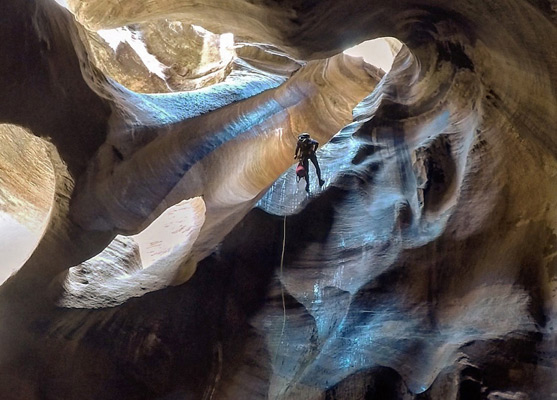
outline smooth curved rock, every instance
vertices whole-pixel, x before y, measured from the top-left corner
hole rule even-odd
[[[60,154],[48,154],[55,179],[54,202],[45,235],[25,265],[0,288],[0,397],[7,399],[162,399],[179,398],[266,399],[549,399],[557,393],[555,385],[556,185],[557,68],[555,12],[551,2],[513,1],[314,2],[218,1],[171,1],[69,2],[77,20],[89,29],[114,28],[175,18],[221,33],[230,31],[250,44],[236,53],[246,55],[245,66],[218,84],[189,93],[135,94],[105,76],[91,61],[80,38],[88,33],[68,12],[48,2],[1,2],[0,15],[10,16],[0,27],[0,53],[0,119],[24,126],[39,137],[50,137]],[[64,290],[65,278],[83,279],[83,265],[110,245],[117,233],[138,233],[171,205],[202,195],[206,216],[188,256],[166,275],[138,268],[132,245],[123,250],[124,238],[107,249],[115,266],[89,265],[107,282],[124,273],[133,275],[130,291],[112,292],[101,283],[90,299],[78,305],[78,291]],[[324,144],[318,153],[327,184],[307,199],[297,188],[291,167],[296,135],[304,129]],[[389,72],[370,93],[380,76],[377,70],[341,54],[324,60],[359,42],[380,36],[394,36],[405,44]],[[144,278],[154,291],[137,296]],[[17,69],[13,60],[26,61]]]

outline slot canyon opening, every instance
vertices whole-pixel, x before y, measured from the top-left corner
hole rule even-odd
[[[157,20],[153,22],[99,31],[86,31],[82,38],[94,65],[125,88],[142,96],[133,95],[129,107],[138,106],[142,113],[163,95],[179,95],[212,88],[219,84],[228,84],[231,91],[243,91],[236,101],[245,101],[267,91],[278,89],[291,83],[295,90],[303,89],[321,76],[331,80],[333,95],[325,91],[322,98],[291,100],[292,95],[284,91],[285,100],[293,103],[282,113],[292,120],[288,128],[261,125],[261,136],[249,135],[221,146],[231,148],[230,152],[245,151],[252,154],[238,165],[232,165],[221,172],[228,177],[219,183],[209,182],[206,190],[213,203],[225,208],[233,206],[233,200],[244,201],[256,198],[259,193],[279,178],[292,163],[292,138],[300,134],[304,123],[298,122],[317,107],[341,108],[344,115],[330,118],[335,128],[328,128],[329,121],[315,121],[320,147],[319,154],[332,159],[338,157],[326,147],[329,140],[352,123],[354,107],[372,93],[373,89],[389,69],[402,44],[394,38],[381,38],[365,42],[326,60],[296,61],[275,46],[235,42],[232,33],[214,34],[201,27],[177,21]],[[173,254],[188,253],[183,248],[193,245],[204,223],[205,203],[200,197],[178,204],[167,210],[140,234],[128,237],[119,235],[102,253],[80,265],[71,268],[66,281],[67,298],[92,298],[82,294],[93,289],[107,298],[122,281],[121,276],[115,285],[114,276],[134,275],[125,285],[132,285],[132,281],[142,281],[140,292],[134,292],[133,296],[164,287],[169,281],[155,274],[163,270],[162,263],[177,264],[169,261]],[[263,183],[246,180],[248,162],[256,164],[255,170],[262,169]],[[198,209],[193,213],[185,212],[190,221],[178,228],[170,225],[181,209]],[[134,152],[115,149],[118,161],[124,161]],[[360,82],[366,74],[371,83],[368,92],[362,89]],[[357,101],[349,95],[356,88],[361,92]],[[210,104],[198,113],[204,113],[218,107]],[[169,124],[174,117],[165,116],[161,123]],[[291,114],[301,103],[300,116]],[[71,300],[63,300],[61,304],[76,306]],[[306,128],[313,136],[314,130],[306,122]],[[275,184],[263,198],[269,199]],[[298,190],[297,196],[305,196],[303,188]],[[105,268],[106,271],[91,272],[96,268]],[[360,74],[355,81],[350,84],[351,77]],[[147,280],[159,281],[154,287]],[[113,265],[115,260],[121,263],[120,267]],[[330,181],[334,175],[329,174],[326,178]],[[210,226],[219,224],[211,220]],[[273,168],[265,170],[270,163]]]
[[[379,68],[386,73],[390,71],[395,57],[402,48],[402,44],[398,39],[390,37],[384,37],[365,41],[344,51],[345,54],[355,57],[361,57],[369,64]]]
[[[201,196],[179,202],[165,211],[139,234],[130,236],[119,235],[100,254],[69,270],[64,283],[65,293],[58,305],[73,308],[100,308],[120,304],[128,298],[141,296],[146,293],[163,288],[173,283],[179,264],[192,264],[181,268],[186,274],[185,281],[195,271],[198,254],[188,258],[205,222],[205,203]],[[322,97],[334,107],[343,107],[343,122],[334,129],[319,127],[328,134],[322,137],[318,157],[333,160],[338,158],[337,149],[327,149],[329,140],[352,124],[354,107],[372,93],[373,89],[389,69],[394,57],[402,45],[394,38],[384,38],[368,41],[344,52],[349,58],[340,53],[329,60],[312,61],[304,71],[304,63],[294,63],[283,54],[276,54],[276,48],[267,48],[268,53],[242,44],[234,47],[232,34],[215,35],[199,27],[188,27],[168,21],[174,32],[190,32],[197,38],[204,38],[200,42],[201,56],[195,59],[198,77],[209,71],[209,75],[216,71],[222,71],[233,60],[246,60],[253,66],[264,69],[267,75],[277,73],[278,81],[277,89],[296,79],[293,87],[305,87],[315,75],[322,74],[332,80],[333,96],[326,92]],[[279,202],[283,201],[273,197],[278,181],[291,174],[294,148],[285,146],[289,135],[297,136],[298,131],[271,126],[263,128],[262,137],[251,135],[226,145],[231,147],[230,152],[244,151],[253,155],[243,161],[256,162],[264,171],[266,162],[279,167],[265,172],[265,183],[251,184],[245,177],[247,164],[233,165],[226,169],[227,178],[216,187],[209,183],[205,194],[216,204],[225,208],[234,206],[230,199],[248,200],[256,198],[266,186],[272,185],[258,205],[272,198]],[[124,27],[98,33],[111,52],[101,54],[109,60],[122,60],[121,52],[137,52],[136,64],[143,63],[149,71],[149,78],[166,79],[167,68],[154,55],[149,53],[145,38],[153,37],[136,27]],[[344,98],[346,91],[352,91],[351,72],[368,76],[372,83],[368,91],[362,91],[357,102],[351,97]],[[143,75],[131,74],[112,76],[129,89],[145,90]],[[302,100],[301,117],[323,100]],[[298,207],[302,205],[306,194],[303,188],[290,185],[289,190],[295,189]],[[334,163],[324,167],[327,181],[333,181]],[[297,115],[291,116],[288,108],[284,113],[289,118],[296,118],[289,128],[300,126]],[[96,65],[100,67],[113,65],[96,57]],[[207,230],[215,229],[221,222],[210,220]],[[216,83],[205,80],[202,85],[209,87]],[[118,158],[121,162],[126,157],[118,151]],[[207,255],[207,247],[201,251],[203,257]],[[217,234],[224,234],[231,225]],[[174,197],[170,204],[179,201]],[[130,79],[140,85],[130,84]],[[294,102],[292,107],[297,107],[299,102]],[[331,121],[338,124],[337,117]],[[262,139],[266,145],[261,148]],[[313,133],[311,125],[308,130]]]
[[[352,134],[370,119],[369,110],[377,107],[380,98],[376,96],[376,90],[390,71],[395,58],[403,47],[403,43],[392,37],[382,37],[363,42],[323,61],[333,65],[333,61],[338,61],[338,56],[345,56],[345,65],[340,68],[340,78],[345,80],[343,84],[339,85],[339,92],[360,91],[366,86],[360,83],[361,87],[357,88],[351,86],[350,77],[354,70],[363,70],[367,72],[373,81],[372,87],[367,91],[360,92],[360,99],[352,104],[345,114],[349,116],[335,131],[322,136],[318,136],[319,147],[317,151],[317,157],[326,187],[335,181],[340,171],[349,167],[346,162],[355,162],[364,155],[361,150],[356,150],[359,146],[359,140]],[[257,206],[274,215],[290,215],[300,212],[307,203],[307,195],[304,189],[305,183],[304,178],[298,179],[296,175],[297,163],[293,163],[285,173],[281,175],[259,201]],[[309,185],[311,193],[319,193],[315,167],[309,162]],[[342,107],[349,103],[348,99],[332,100],[328,107]],[[315,126],[322,125],[323,121],[315,120]],[[315,139],[311,127],[307,131]],[[344,70],[349,71],[344,79],[342,75]],[[370,150],[375,147],[370,144],[365,147]],[[323,75],[330,73],[333,68],[329,68]],[[355,69],[348,68],[346,65],[356,66]]]
[[[195,271],[195,256],[192,249],[205,220],[206,205],[200,196],[190,199],[184,200],[168,208],[144,229],[137,234],[128,236],[117,235],[102,252],[79,265],[70,268],[63,281],[64,294],[58,301],[58,305],[69,308],[100,308],[118,305],[131,297],[137,297],[149,292],[161,289],[171,284],[179,273],[192,275]],[[185,272],[179,270],[189,265],[190,269]]]
[[[557,261],[556,122],[555,16],[545,2],[525,1],[400,2],[334,1],[199,1],[67,0],[73,15],[48,0],[2,1],[0,84],[0,120],[25,126],[30,134],[47,138],[45,153],[32,157],[54,164],[54,207],[47,200],[51,184],[23,175],[1,199],[24,199],[26,183],[40,222],[49,221],[43,238],[26,264],[3,284],[0,293],[0,399],[104,399],[397,399],[550,399],[556,392]],[[189,51],[188,41],[204,44],[213,36],[169,19],[186,18],[219,32],[234,31],[232,63],[213,47],[217,68],[201,69],[197,55],[190,65],[171,57],[171,52]],[[343,45],[384,34],[405,41],[390,72],[343,53]],[[321,189],[313,173],[309,195],[295,183],[293,154],[299,132],[307,132],[320,143],[318,158],[326,182]],[[176,226],[169,206],[185,200],[199,225]],[[97,30],[116,28],[129,38],[123,41],[104,40]],[[13,201],[13,215],[24,221],[29,209]],[[12,178],[4,159],[0,179]],[[71,287],[63,294],[60,285],[69,274]],[[24,142],[15,147],[23,154],[34,149]],[[136,234],[159,214],[163,216],[135,238]],[[13,170],[35,169],[26,162]],[[164,250],[166,230],[172,233]]]
[[[141,93],[162,93],[200,89],[224,81],[231,71],[233,62],[236,57],[233,33],[215,34],[199,26],[189,24],[179,21],[165,21],[137,26],[127,26],[88,33],[89,46],[95,65],[105,73],[130,90]]]
[[[53,165],[50,159],[48,146],[45,141],[35,136],[24,128],[16,125],[8,124],[0,124],[0,258],[2,262],[0,270],[0,284],[20,268],[31,255],[41,239],[47,226],[54,200],[55,180]]]

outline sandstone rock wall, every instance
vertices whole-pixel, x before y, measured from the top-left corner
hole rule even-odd
[[[45,233],[28,262],[0,287],[0,397],[4,399],[259,399],[551,399],[557,392],[553,378],[555,370],[556,171],[557,76],[555,12],[550,3],[526,1],[317,1],[119,1],[68,1],[73,14],[49,1],[10,0],[0,3],[0,91],[0,123],[18,125],[56,147],[39,161],[52,171],[53,200]],[[200,25],[216,33],[233,32],[246,46],[238,50],[233,71],[221,82],[189,92],[157,94],[137,94],[105,75],[94,55],[91,31],[129,26],[156,26],[164,18]],[[142,269],[132,240],[114,237],[140,232],[174,203],[201,195],[206,214],[194,242],[156,268]],[[291,165],[296,135],[309,130],[323,145],[318,154],[327,184],[308,198],[297,189]],[[405,44],[385,78],[373,67],[338,53],[359,42],[381,36],[394,36]]]

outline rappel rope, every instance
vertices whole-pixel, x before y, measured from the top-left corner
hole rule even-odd
[[[284,258],[285,253],[286,235],[286,220],[287,218],[285,213],[283,220],[283,236],[281,257],[280,264],[280,268],[279,279],[281,290],[281,295],[283,310],[283,320],[281,332],[279,340],[276,347],[274,359],[273,364],[275,364],[278,355],[278,351],[283,338],[285,329],[286,321],[286,308],[285,299],[284,286],[282,282],[283,278]],[[304,171],[304,178],[307,181],[306,173],[300,160],[299,164]],[[296,170],[297,182],[299,182],[301,177],[298,173],[298,170]]]
[[[284,257],[285,252],[286,232],[286,215],[284,215],[283,224],[283,237],[281,257],[280,266],[280,272],[279,279],[281,290],[281,294],[283,310],[283,322],[280,337],[278,343],[276,347],[274,359],[273,364],[275,364],[278,355],[278,351],[284,335],[286,320],[286,314],[285,297],[284,288],[282,282],[283,275]]]

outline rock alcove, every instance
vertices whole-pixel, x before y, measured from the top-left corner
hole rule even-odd
[[[120,2],[68,0],[67,9],[51,1],[4,0],[0,5],[0,112],[1,158],[0,197],[3,213],[31,232],[16,262],[18,270],[0,286],[0,398],[5,399],[496,399],[549,399],[555,396],[555,301],[557,168],[555,127],[557,120],[555,4],[542,1],[359,1],[202,1]],[[308,198],[296,186],[291,166],[297,133],[308,130],[324,145],[319,156],[327,184]],[[379,37],[393,37],[404,43],[387,74],[342,50]],[[160,244],[161,231],[171,232],[172,239]],[[1,233],[10,239],[16,236],[7,226]]]

